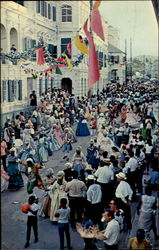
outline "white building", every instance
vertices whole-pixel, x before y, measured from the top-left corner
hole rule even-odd
[[[79,34],[85,37],[82,28],[86,19],[89,17],[90,10],[89,1],[8,1],[1,1],[1,52],[8,53],[13,43],[17,49],[17,53],[22,52],[30,48],[34,48],[37,44],[41,36],[42,36],[50,52],[57,58],[61,56],[61,54],[70,41],[72,45],[72,59],[74,62],[76,56],[80,54],[73,42],[74,37]],[[69,68],[62,68],[62,75],[51,74],[50,79],[46,78],[44,73],[34,80],[32,72],[26,74],[21,67],[22,62],[18,61],[16,65],[1,56],[1,104],[2,122],[6,116],[18,113],[22,110],[27,110],[29,102],[29,95],[33,89],[36,90],[37,97],[40,97],[43,92],[49,87],[54,87],[65,88],[77,96],[87,95],[88,73],[88,57],[85,55],[83,61],[71,71]],[[100,81],[94,86],[94,90],[103,88],[108,83],[108,66],[106,62],[108,58],[108,41],[103,42],[100,38],[94,35],[95,37],[95,42],[99,60],[100,68]],[[36,66],[36,57],[31,61],[32,65],[27,67],[35,68],[38,72],[38,67],[40,70],[47,67],[46,66]],[[107,23],[103,22],[105,37],[108,37],[108,27]]]
[[[121,86],[125,81],[125,52],[122,51],[116,47],[109,43],[108,46],[108,52],[109,56],[108,61],[109,66],[108,81],[111,82],[119,82]]]

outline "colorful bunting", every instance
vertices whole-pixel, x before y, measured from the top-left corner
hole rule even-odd
[[[62,53],[62,56],[64,56],[68,65],[68,67],[72,70],[73,69],[73,65],[72,65],[71,61],[66,54],[67,53]]]
[[[77,35],[74,39],[74,41],[75,45],[80,52],[84,54],[87,54],[88,56],[88,49],[84,41],[83,42],[82,36]]]
[[[39,48],[38,50],[38,54],[37,65],[41,65],[45,64],[44,55],[44,53],[43,48]]]
[[[70,56],[72,55],[72,50],[71,43],[68,43],[67,46],[67,51]]]
[[[62,73],[59,67],[57,65],[56,68],[55,73],[61,75],[62,75]]]

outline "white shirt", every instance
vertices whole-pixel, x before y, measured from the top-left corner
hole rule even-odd
[[[153,148],[153,146],[149,146],[147,143],[145,147],[146,149],[145,153],[147,154],[151,154],[151,152]]]
[[[39,210],[39,205],[35,203],[33,203],[30,207],[31,210],[34,211],[34,212]],[[29,211],[28,214],[28,216],[37,216],[33,214],[33,213]]]
[[[108,222],[105,232],[104,231],[104,236],[108,238],[109,239],[103,241],[106,243],[106,244],[111,246],[114,245],[118,244],[119,239],[120,231],[119,223],[114,219],[113,219],[109,222]]]
[[[130,186],[127,182],[123,181],[121,181],[117,187],[116,190],[115,194],[116,198],[121,198],[121,200],[125,203],[127,203],[126,197],[128,197],[128,200],[131,200],[132,198],[133,191],[132,190],[130,187]]]
[[[130,158],[123,170],[125,170],[122,172],[126,173],[128,173],[124,171],[130,169],[130,172],[133,172],[137,169],[138,165],[138,161],[137,161],[134,157]]]
[[[111,180],[114,180],[114,172],[108,167],[110,166],[105,166],[98,168],[94,175],[96,178],[97,176],[97,181],[104,184],[109,183],[110,183]]]
[[[90,203],[91,201],[91,204],[95,204],[101,202],[102,193],[100,185],[96,184],[92,184],[92,186],[91,184],[87,191],[87,199]]]

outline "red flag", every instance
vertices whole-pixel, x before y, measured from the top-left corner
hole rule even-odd
[[[93,9],[91,12],[91,21],[90,26],[93,31],[104,41],[105,41],[104,34],[103,30],[101,17],[98,9]]]
[[[67,46],[67,50],[69,55],[71,56],[72,52],[71,43],[68,43]]]
[[[38,56],[37,65],[41,65],[45,64],[44,55],[44,53],[43,48],[39,48],[38,51]]]
[[[86,35],[89,41],[89,55],[88,72],[88,89],[89,89],[97,82],[95,81],[99,81],[100,75],[99,71],[98,60],[95,47],[93,39],[93,37],[89,32],[87,28],[87,26],[88,18],[85,23],[83,28]]]

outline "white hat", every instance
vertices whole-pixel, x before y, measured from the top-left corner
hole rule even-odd
[[[100,117],[104,117],[104,114],[102,113],[100,113]]]
[[[62,170],[58,171],[57,176],[58,179],[60,179],[65,175],[64,171],[60,171]]]
[[[29,158],[25,161],[28,162],[29,161],[33,163],[33,159],[31,158]]]
[[[16,152],[16,150],[13,146],[10,150],[10,152]]]
[[[72,168],[72,163],[70,162],[66,162],[65,165],[65,167],[70,168]]]
[[[89,164],[88,164],[85,169],[86,170],[93,170],[92,166]]]
[[[95,179],[94,175],[88,175],[87,178],[87,180],[95,180]]]
[[[122,172],[120,172],[117,174],[116,175],[117,178],[126,180],[127,179],[125,174]]]

